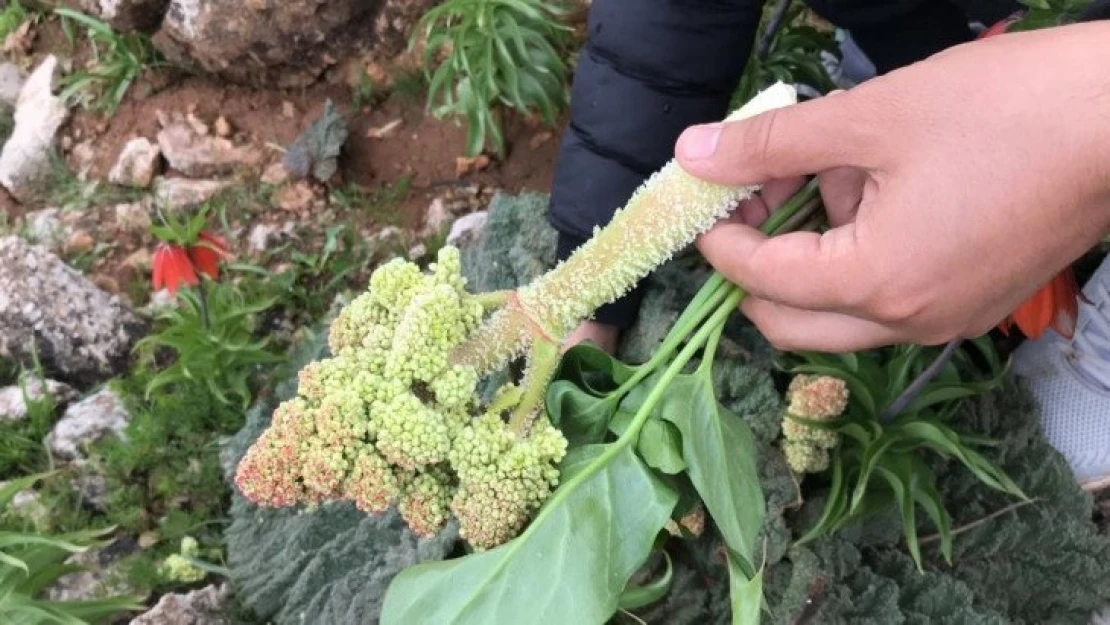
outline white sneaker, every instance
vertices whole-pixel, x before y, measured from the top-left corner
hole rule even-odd
[[[1083,289],[1090,303],[1080,302],[1077,324],[1073,339],[1069,340],[1050,329],[1038,339],[1024,342],[1015,352],[1013,360],[1014,372],[1026,378],[1040,406],[1045,437],[1068,461],[1076,478],[1085,489],[1096,490],[1110,486],[1110,256],[1102,263]]]

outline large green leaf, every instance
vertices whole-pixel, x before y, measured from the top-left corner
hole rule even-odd
[[[557,380],[569,380],[584,390],[599,396],[604,395],[614,390],[633,376],[636,370],[602,350],[592,343],[584,342],[574,346],[564,354],[554,377]],[[651,391],[648,386],[645,391]]]
[[[561,430],[571,448],[587,444],[593,444],[602,442],[612,417],[616,410],[619,402],[616,396],[597,397],[583,390],[570,380],[558,380],[549,385],[546,400],[546,411],[553,424]]]
[[[695,374],[676,378],[657,409],[659,415],[677,425],[682,438],[683,453],[689,475],[729,548],[743,557],[750,573],[756,539],[765,517],[765,502],[757,471],[755,442],[747,424],[736,415],[725,409],[717,402],[709,375]]]
[[[658,478],[634,453],[628,438],[613,445],[578,447],[577,461],[564,468],[568,477],[521,536],[492,550],[452,560],[422,564],[403,571],[392,581],[384,600],[381,625],[441,624],[542,623],[546,625],[586,625],[605,622],[616,611],[629,579],[650,554],[654,540],[667,521],[677,501],[677,494]]]

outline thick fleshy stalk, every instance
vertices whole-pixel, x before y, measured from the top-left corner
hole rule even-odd
[[[520,355],[537,339],[559,343],[579,324],[601,306],[619,299],[650,273],[729,213],[739,201],[751,196],[758,187],[733,187],[708,183],[685,172],[673,159],[644,183],[605,228],[600,229],[565,261],[530,284],[523,287],[455,352],[453,360],[484,372],[502,366],[510,359]],[[784,83],[778,83],[762,92],[729,116],[728,120],[744,119],[795,103],[797,98],[794,88]]]

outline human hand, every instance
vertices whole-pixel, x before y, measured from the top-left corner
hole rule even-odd
[[[1110,69],[1100,51],[1110,50],[1110,23],[1089,23],[995,37],[952,48],[927,60],[867,82],[851,90],[737,122],[689,128],[678,141],[675,158],[686,171],[705,180],[734,185],[765,184],[764,202],[750,202],[698,240],[699,249],[713,266],[750,293],[740,308],[778,349],[848,351],[902,342],[932,344],[981,335],[1102,238],[1110,225]],[[768,239],[754,228],[805,174],[818,174],[832,229],[825,233],[792,233]]]

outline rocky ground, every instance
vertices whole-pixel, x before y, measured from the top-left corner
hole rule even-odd
[[[101,548],[74,557],[87,570],[64,576],[47,591],[50,599],[74,599],[120,592],[137,596],[151,611],[129,622],[148,624],[251,622],[236,611],[221,575],[221,525],[228,499],[216,465],[215,442],[241,426],[243,411],[189,390],[150,396],[143,389],[167,362],[162,351],[143,358],[138,347],[144,337],[165,327],[175,298],[151,288],[152,229],[168,215],[208,214],[208,228],[227,238],[234,258],[221,277],[243,297],[272,301],[253,328],[279,357],[324,316],[336,298],[361,288],[374,265],[394,253],[429,259],[437,247],[483,225],[483,208],[496,191],[548,190],[558,131],[511,115],[505,121],[510,150],[506,158],[464,157],[464,128],[453,120],[437,120],[425,111],[424,84],[412,56],[403,50],[412,23],[431,2],[330,2],[317,12],[312,2],[134,0],[65,2],[115,28],[108,36],[52,14],[48,7],[8,5],[0,11],[0,141],[0,453],[0,481],[50,469],[56,472],[0,509],[0,527],[59,533],[112,525],[116,530]],[[110,77],[85,83],[68,98],[64,92],[90,70]],[[309,141],[327,131],[338,142],[330,152]],[[268,369],[262,368],[251,389],[264,392]]]

